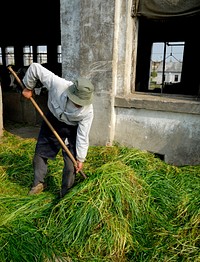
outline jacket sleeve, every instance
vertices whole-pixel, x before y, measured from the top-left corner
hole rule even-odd
[[[53,87],[58,87],[64,85],[69,82],[70,84],[71,82],[64,79],[56,75],[52,72],[41,65],[42,64],[36,63],[32,63],[29,67],[23,79],[23,82],[28,90],[33,90],[38,80],[49,90]]]
[[[91,127],[93,119],[93,111],[90,111],[90,112],[84,119],[79,122],[77,131],[76,148],[76,152],[77,156],[76,157],[80,162],[84,162],[86,158],[89,145],[89,134]]]

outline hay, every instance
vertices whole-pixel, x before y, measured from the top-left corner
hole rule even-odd
[[[46,179],[47,189],[38,196],[28,196],[27,194],[32,182],[32,158],[36,141],[32,139],[21,139],[6,132],[1,141],[0,160],[0,262],[45,261],[145,261],[200,261],[199,249],[200,199],[200,166],[178,167],[168,165],[151,154],[140,150],[118,146],[108,147],[90,147],[87,160],[84,167],[84,171],[89,178],[85,180],[78,174],[74,186],[63,199],[57,200],[57,194],[61,185],[62,161],[62,156],[58,155],[57,160],[49,162],[49,172]]]

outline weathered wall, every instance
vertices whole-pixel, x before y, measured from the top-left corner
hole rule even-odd
[[[163,97],[140,94],[135,95],[130,95],[125,98],[119,96],[115,98],[115,106],[116,118],[115,135],[114,140],[121,144],[134,147],[154,153],[162,155],[165,161],[168,163],[180,166],[181,165],[196,165],[200,163],[200,102],[196,100],[195,101],[188,99],[178,98],[167,96]]]
[[[117,108],[116,127],[115,140],[124,145],[131,146],[152,152],[162,155],[167,163],[178,165],[192,165],[199,164],[200,158],[200,147],[199,138],[200,132],[199,115],[190,115],[188,114],[157,111],[141,109],[131,109]]]
[[[89,78],[95,86],[94,109],[95,116],[90,135],[91,144],[106,144],[106,142],[110,140],[110,130],[111,108],[112,76],[112,71],[114,24],[115,1],[113,0],[90,1],[78,0],[73,1],[67,0],[61,0],[61,32],[62,54],[63,58],[62,62],[63,74],[64,78],[70,78],[74,79],[80,75]]]

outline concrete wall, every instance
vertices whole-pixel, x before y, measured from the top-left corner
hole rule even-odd
[[[182,165],[199,164],[200,151],[199,134],[200,136],[199,121],[199,115],[192,115],[168,112],[168,113],[161,111],[156,111],[141,109],[131,109],[117,108],[116,127],[115,140],[124,145],[131,146],[152,152],[162,156],[167,163],[178,165]]]
[[[96,145],[101,144],[105,145],[110,139],[110,129],[111,113],[112,109],[111,104],[112,82],[112,74],[114,31],[114,23],[115,1],[113,0],[108,1],[104,0],[98,1],[91,1],[77,0],[73,1],[67,0],[61,0],[61,36],[62,52],[63,60],[62,58],[63,77],[74,79],[80,75],[89,78],[95,86],[94,109],[95,116],[90,136],[91,143]]]
[[[116,97],[115,100],[116,124],[115,129],[115,141],[116,141],[123,145],[131,146],[158,154],[162,156],[165,162],[179,166],[184,165],[196,165],[200,163],[200,102],[191,100],[188,98],[187,100],[180,97],[160,96],[139,94],[135,95],[130,95],[126,97]]]

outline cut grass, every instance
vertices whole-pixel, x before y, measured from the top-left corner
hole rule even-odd
[[[117,146],[109,147],[90,147],[84,167],[84,172],[88,177],[85,181],[78,173],[74,186],[63,199],[58,200],[57,196],[61,183],[62,168],[63,164],[61,154],[58,155],[55,161],[49,161],[49,171],[46,179],[47,189],[39,195],[27,196],[33,179],[32,160],[36,140],[32,139],[22,139],[6,132],[1,139],[0,158],[0,262],[47,261],[95,261],[153,261],[196,261],[200,261],[200,236],[199,232],[200,218],[200,166],[175,167],[167,164],[147,152],[131,148]]]

